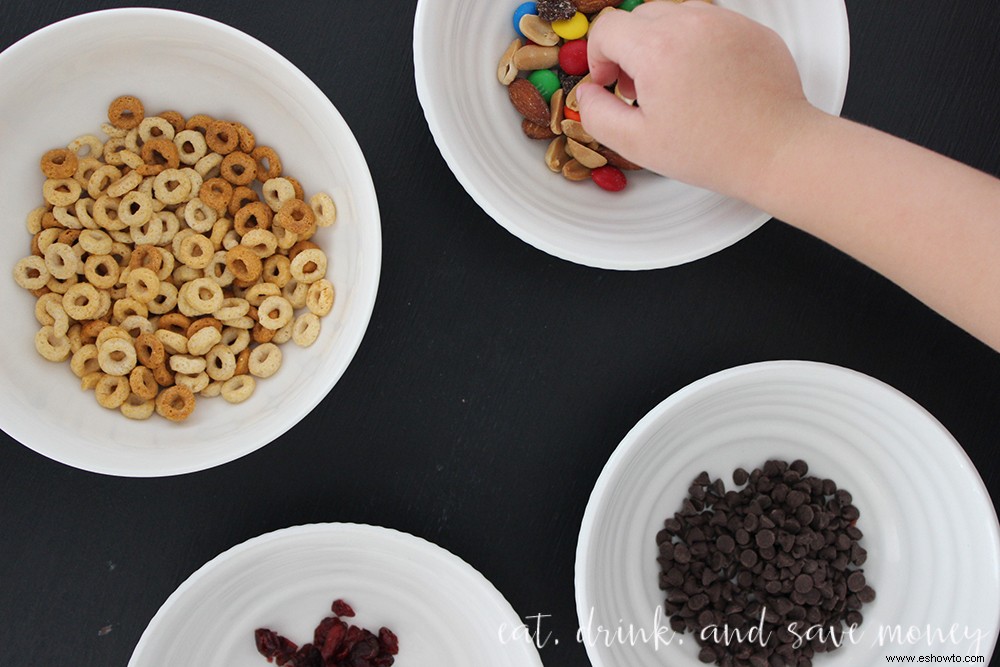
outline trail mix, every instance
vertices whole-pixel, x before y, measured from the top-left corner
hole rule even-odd
[[[356,616],[353,608],[342,599],[336,599],[331,606],[332,616],[325,617],[315,628],[312,642],[299,646],[287,638],[267,628],[258,628],[254,633],[255,646],[260,654],[280,667],[389,667],[393,664],[399,649],[398,637],[386,627],[382,627],[377,634],[346,622],[342,619]]]
[[[335,295],[324,250],[310,240],[318,228],[334,224],[337,208],[328,194],[318,192],[307,200],[299,181],[283,173],[280,157],[272,148],[258,144],[253,133],[243,124],[200,114],[186,118],[173,110],[147,117],[141,99],[124,95],[110,103],[103,139],[87,134],[41,156],[44,204],[30,213],[31,254],[15,264],[15,282],[36,296],[35,316],[40,325],[34,347],[46,360],[68,363],[84,389],[94,391],[97,403],[133,419],[147,419],[155,412],[172,421],[184,421],[194,410],[196,397],[221,396],[232,404],[248,399],[258,379],[274,375],[282,363],[280,344],[290,341],[309,347],[320,335],[320,318],[332,311]]]
[[[520,4],[513,13],[513,26],[516,36],[500,58],[497,74],[500,83],[508,87],[509,99],[522,118],[521,129],[528,138],[549,142],[544,159],[549,169],[571,181],[591,180],[606,191],[622,191],[627,185],[626,171],[642,169],[595,140],[582,125],[575,93],[579,84],[590,80],[586,38],[592,25],[609,11],[631,11],[645,0],[539,0]],[[635,104],[634,100],[626,98],[616,83],[613,87],[615,94],[627,104]]]
[[[727,490],[724,482],[703,472],[692,483],[679,511],[666,520],[656,539],[660,566],[659,585],[666,595],[664,608],[674,632],[691,631],[700,647],[699,660],[727,667],[809,667],[816,654],[835,650],[843,643],[846,630],[863,622],[862,607],[875,599],[875,590],[867,583],[862,567],[868,554],[860,544],[862,533],[856,526],[860,513],[850,493],[831,480],[809,475],[806,462],[772,460],[749,473],[741,468],[733,472],[733,481],[741,490]]]

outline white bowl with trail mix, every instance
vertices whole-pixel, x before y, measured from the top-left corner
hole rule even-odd
[[[23,444],[57,461],[95,472],[128,476],[172,475],[208,468],[247,454],[277,438],[305,416],[326,396],[353,358],[368,324],[377,290],[381,253],[378,206],[366,162],[349,128],[324,94],[286,59],[253,38],[221,24],[192,15],[153,9],[124,9],[82,15],[39,30],[0,54],[0,87],[9,92],[0,103],[0,139],[6,154],[0,167],[7,241],[1,251],[8,278],[0,282],[8,316],[0,372],[0,428]]]

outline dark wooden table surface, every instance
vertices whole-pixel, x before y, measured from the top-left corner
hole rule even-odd
[[[376,0],[369,2],[156,2],[152,4],[204,14],[246,32],[281,52],[322,88],[351,125],[371,167],[381,206],[384,252],[380,293],[367,336],[348,372],[320,406],[286,435],[256,453],[213,470],[167,479],[122,479],[87,473],[56,464],[0,434],[0,665],[124,666],[148,621],[178,584],[209,559],[243,540],[283,527],[311,522],[350,521],[391,527],[429,539],[471,563],[496,585],[521,615],[548,614],[556,637],[576,633],[573,570],[578,529],[591,489],[610,453],[634,423],[669,394],[706,374],[749,362],[777,359],[821,360],[865,372],[903,391],[935,415],[966,449],[995,499],[1000,498],[1000,357],[879,276],[835,250],[775,220],[730,249],[687,266],[639,273],[608,272],[569,264],[529,247],[492,222],[460,187],[435,148],[414,91],[411,42],[414,1]],[[1000,3],[990,0],[873,3],[847,0],[852,36],[851,72],[844,115],[932,148],[995,175],[1000,171]],[[6,0],[0,4],[0,49],[60,18],[120,4],[112,2]],[[570,640],[540,651],[546,667],[587,665],[584,649]]]

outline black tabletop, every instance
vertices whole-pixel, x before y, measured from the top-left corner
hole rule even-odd
[[[287,526],[316,522],[359,522],[395,528],[431,540],[475,566],[506,596],[520,616],[546,614],[553,636],[573,638],[577,628],[573,583],[576,538],[589,494],[611,452],[636,421],[671,393],[710,373],[749,362],[780,359],[819,360],[861,371],[902,390],[938,418],[965,448],[995,499],[1000,499],[1000,355],[954,327],[889,282],[832,248],[775,220],[729,249],[686,266],[636,273],[596,270],[561,261],[526,245],[493,222],[459,186],[435,147],[416,97],[413,79],[412,30],[415,2],[376,0],[368,2],[250,3],[161,2],[156,5],[199,13],[234,26],[269,45],[293,62],[328,95],[352,128],[369,162],[381,207],[384,250],[379,298],[363,345],[342,380],[306,419],[270,446],[216,469],[172,478],[126,479],[87,473],[50,461],[2,435],[0,465],[0,665],[125,665],[147,623],[172,591],[207,560],[246,539]],[[844,115],[937,150],[996,176],[1000,172],[1000,4],[989,0],[872,3],[846,0],[851,29],[851,70]],[[5,0],[0,5],[0,49],[56,20],[119,2]],[[541,649],[546,667],[587,665],[584,647],[570,640]]]

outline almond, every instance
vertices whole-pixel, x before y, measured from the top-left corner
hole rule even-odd
[[[548,126],[550,122],[550,109],[538,89],[527,79],[520,78],[513,81],[508,87],[509,97],[516,110],[526,119],[537,125]]]
[[[572,0],[578,11],[584,14],[591,14],[599,12],[603,9],[621,4],[620,0]]]
[[[526,136],[533,139],[544,140],[552,139],[556,136],[547,124],[543,126],[534,123],[528,119],[524,119],[522,122],[522,130]]]

